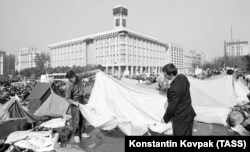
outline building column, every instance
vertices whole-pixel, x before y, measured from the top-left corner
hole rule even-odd
[[[122,75],[121,70],[121,66],[118,66],[118,76],[121,76]]]
[[[131,66],[131,71],[130,75],[134,75],[134,66]]]
[[[143,67],[141,65],[140,70],[140,74],[144,73],[143,72]]]
[[[131,70],[132,66],[131,66],[129,67],[128,68],[128,73],[129,71],[128,75],[129,75],[131,74]]]
[[[108,73],[109,71],[108,70],[108,66],[105,67],[105,72]]]
[[[112,75],[116,74],[115,73],[115,68],[116,67],[112,66]]]

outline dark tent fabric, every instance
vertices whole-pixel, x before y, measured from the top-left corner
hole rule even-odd
[[[19,102],[19,101],[14,98],[13,98],[0,107],[0,139],[3,139],[7,137],[11,132],[21,130],[26,130],[30,128],[32,123],[36,122],[37,120],[33,115],[24,110],[22,106]]]
[[[28,104],[28,109],[30,113],[34,114],[35,111],[48,99],[51,93],[51,89],[58,95],[62,97],[62,95],[58,88],[56,87],[54,83],[51,84],[51,88],[50,85],[50,83],[38,83],[35,87],[31,93],[27,98],[26,100],[28,101],[29,105]]]
[[[19,104],[18,104],[16,100],[9,108],[8,110],[9,114],[9,117],[12,118],[19,118],[26,117],[26,112],[20,108]]]
[[[31,99],[41,99],[44,95],[44,93],[48,91],[49,87],[50,89],[49,83],[37,83],[35,87],[32,91],[31,94],[26,98],[30,100]]]
[[[15,131],[26,130],[30,128],[29,124],[28,123],[29,120],[28,119],[23,117],[24,118],[14,118],[4,121],[0,122],[0,139],[6,139],[10,133],[14,132]]]
[[[27,100],[29,104],[28,108],[30,113],[34,113],[43,103],[49,96],[50,94],[50,84],[48,83],[37,83],[35,87],[32,91],[30,95],[27,98]]]
[[[26,118],[28,119],[30,123],[36,122],[37,120],[36,118],[31,115],[33,114],[30,114],[26,111],[24,110],[22,106],[19,102],[19,101],[14,98],[8,101],[8,102],[1,106],[0,113],[0,120],[1,122],[4,121],[14,118]]]

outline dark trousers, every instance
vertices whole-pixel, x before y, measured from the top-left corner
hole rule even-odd
[[[188,122],[180,124],[175,124],[173,121],[173,135],[176,136],[192,136],[193,124],[195,122],[191,121],[193,122]]]
[[[78,107],[77,107],[73,105],[71,105],[71,109],[72,123],[72,133],[76,136],[80,136],[81,138],[81,134],[84,133],[85,129],[86,120],[82,114],[81,113]]]

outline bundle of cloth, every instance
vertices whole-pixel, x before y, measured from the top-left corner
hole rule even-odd
[[[55,118],[50,120],[49,120],[40,124],[40,125],[35,127],[32,129],[24,131],[16,131],[11,133],[7,138],[5,142],[5,144],[14,145],[12,146],[18,147],[22,149],[32,150],[36,152],[50,151],[54,150],[59,146],[57,146],[58,141],[63,140],[60,138],[64,137],[65,131],[68,131],[70,135],[70,131],[65,129],[67,119],[65,118]],[[59,135],[62,134],[64,135]]]
[[[10,134],[5,142],[5,144],[8,144],[16,146],[20,148],[22,148],[32,150],[36,152],[50,151],[55,150],[55,147],[58,140],[59,134],[57,133],[53,134],[52,130],[44,131],[38,131],[28,130],[26,131],[16,131]]]
[[[250,134],[250,102],[243,102],[233,107],[228,117],[227,121],[229,126],[231,126],[231,129],[235,131],[241,135],[244,136],[249,136]]]

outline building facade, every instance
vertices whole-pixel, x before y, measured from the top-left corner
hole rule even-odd
[[[8,76],[9,75],[14,73],[15,69],[15,55],[9,54],[11,53],[7,53],[4,51],[0,51],[0,75]]]
[[[190,51],[186,51],[185,49],[184,54],[184,61],[183,59],[184,63],[184,68],[183,66],[184,70],[183,69],[184,73],[189,74],[193,73],[194,72],[194,68],[193,65],[194,59],[193,55]]]
[[[101,65],[105,67],[107,73],[116,74],[116,73],[121,74],[125,72],[128,74],[134,74],[146,72],[147,73],[160,73],[163,66],[171,60],[167,60],[169,55],[167,53],[170,47],[170,43],[158,39],[129,29],[126,27],[127,23],[126,20],[128,12],[127,9],[121,6],[118,6],[113,9],[114,23],[114,29],[112,30],[87,36],[69,40],[57,43],[51,44],[47,46],[51,52],[51,67],[55,68],[59,66],[76,66],[97,65]],[[173,45],[173,52],[177,50],[182,53],[182,47],[178,45]],[[178,64],[179,68],[183,64]]]
[[[21,48],[18,55],[18,70],[19,72],[24,69],[29,68],[35,67],[36,65],[35,58],[37,54],[40,54],[39,50],[38,52],[36,48],[30,47],[26,47],[28,48]]]
[[[225,40],[224,45],[225,52],[226,54],[224,55],[229,56],[242,56],[249,55],[250,53],[250,48],[248,42],[249,41],[238,41],[240,40],[233,42],[226,42]]]
[[[178,72],[183,72],[184,66],[184,58],[183,47],[177,44],[170,42],[170,48],[168,52],[167,53],[167,60],[169,63],[173,63],[178,68]]]
[[[190,50],[188,51],[184,51],[184,58],[183,62],[184,60],[183,72],[186,73],[192,73],[194,72],[195,68],[199,67],[200,68],[205,62],[206,64],[206,53],[200,51],[194,50]]]

